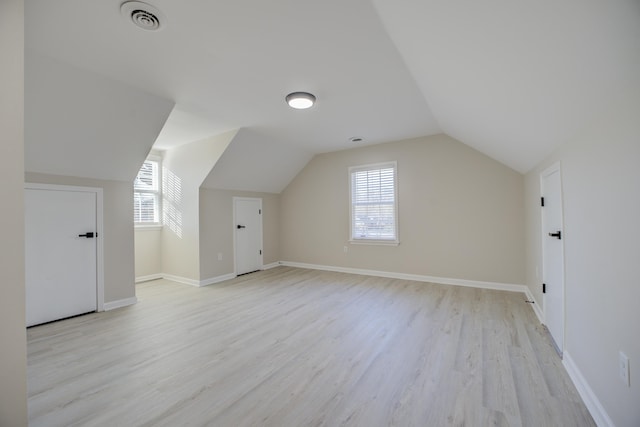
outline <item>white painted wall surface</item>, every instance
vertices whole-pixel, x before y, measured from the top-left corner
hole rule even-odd
[[[104,277],[105,303],[127,299],[135,296],[134,279],[134,242],[133,219],[133,187],[131,182],[98,180],[93,179],[31,173],[27,172],[25,176],[25,182],[93,187],[102,188],[104,200]]]
[[[523,175],[445,135],[438,135],[318,155],[314,157],[281,194],[281,260],[286,261],[423,275],[446,278],[518,284],[524,283],[524,238]],[[349,190],[348,167],[397,160],[400,245],[396,246],[349,245]]]
[[[233,197],[250,197],[262,199],[263,219],[263,261],[265,265],[280,261],[280,194],[262,193],[200,188],[200,261],[201,279],[204,280],[229,274],[234,272],[233,223]],[[218,254],[222,254],[222,259],[218,260]]]
[[[563,170],[566,277],[566,332],[565,349],[614,424],[619,427],[635,427],[640,425],[640,336],[637,329],[640,324],[640,262],[640,90],[631,90],[625,97],[609,107],[605,116],[591,122],[562,148],[526,175],[527,243],[527,284],[538,302],[542,303],[539,280],[534,272],[541,271],[540,248],[539,172],[553,162],[561,161]],[[618,351],[622,351],[630,358],[631,386],[626,386],[618,377]]]
[[[164,228],[162,234],[162,263],[163,273],[192,280],[200,280],[199,231],[199,189],[205,179],[236,134],[236,130],[218,136],[182,145],[164,152],[163,159],[163,208]]]
[[[0,59],[2,63],[0,70],[0,128],[2,132],[0,147],[0,199],[2,203],[1,217],[3,228],[3,234],[0,243],[0,425],[22,427],[27,425],[26,335],[25,326],[24,235],[23,186],[24,178],[24,71],[23,66],[24,44],[24,0],[2,0],[0,4]]]
[[[143,277],[156,276],[162,273],[162,231],[161,227],[143,228],[135,228],[134,238],[135,244],[135,275],[136,279]]]

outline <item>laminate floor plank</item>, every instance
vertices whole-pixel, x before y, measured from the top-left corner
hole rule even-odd
[[[277,267],[199,289],[163,280],[137,285],[138,304],[113,311],[86,315],[28,329],[29,422],[31,426],[369,426],[595,426],[544,330],[521,294],[321,271]]]

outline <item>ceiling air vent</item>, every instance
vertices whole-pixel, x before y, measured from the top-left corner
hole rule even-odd
[[[164,17],[160,11],[153,6],[143,2],[135,1],[129,1],[121,4],[121,12],[125,19],[130,20],[138,27],[148,31],[156,31],[164,28]]]

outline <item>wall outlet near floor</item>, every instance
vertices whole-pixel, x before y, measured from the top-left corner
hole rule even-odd
[[[630,380],[629,359],[621,350],[619,353],[619,375],[621,380],[630,388]]]
[[[223,255],[222,253],[218,253],[218,261],[222,261],[223,259]]]
[[[344,246],[343,249],[344,253],[347,253],[348,251],[348,246]]]

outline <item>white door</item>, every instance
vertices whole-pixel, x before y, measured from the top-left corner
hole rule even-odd
[[[234,222],[235,244],[235,256],[236,274],[238,275],[256,271],[262,269],[262,200],[250,198],[234,198]]]
[[[97,310],[97,194],[92,192],[25,188],[25,263],[26,285],[26,326],[35,325]]]
[[[544,313],[546,325],[554,341],[559,352],[562,353],[564,340],[564,254],[563,250],[564,234],[562,216],[562,206],[561,173],[559,163],[541,173],[541,194],[543,198],[542,217],[543,280]]]

